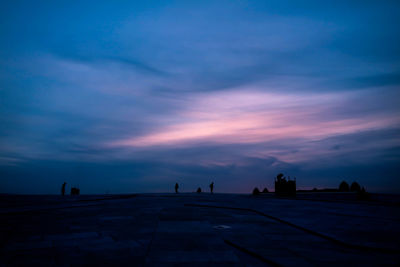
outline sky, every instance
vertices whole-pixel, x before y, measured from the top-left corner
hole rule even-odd
[[[78,186],[83,194],[150,192],[172,192],[176,181],[182,192],[194,192],[199,186],[205,191],[213,180],[216,192],[250,193],[254,187],[273,189],[274,177],[279,173],[296,178],[298,189],[336,188],[343,179],[349,183],[356,181],[371,192],[400,193],[400,1],[241,1],[231,0],[205,1],[16,1],[2,1],[0,12],[0,193],[59,194],[62,182],[67,182],[67,187]]]

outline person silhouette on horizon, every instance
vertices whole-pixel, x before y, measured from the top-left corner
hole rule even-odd
[[[214,184],[214,182],[213,182],[209,185],[211,193],[212,194],[213,194]]]
[[[175,185],[175,193],[178,193],[178,190],[179,186],[177,182]]]
[[[62,186],[61,191],[62,196],[66,195],[65,194],[65,188],[67,183],[65,181]]]

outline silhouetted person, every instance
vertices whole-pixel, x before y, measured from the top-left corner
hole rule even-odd
[[[178,193],[178,190],[179,186],[177,182],[175,185],[175,193]]]
[[[61,191],[62,196],[66,195],[65,194],[65,188],[67,183],[65,181],[62,186]]]
[[[203,192],[202,191],[200,187],[199,187],[196,192],[199,193]]]
[[[209,185],[210,187],[211,194],[213,194],[214,184],[214,182],[213,182]]]

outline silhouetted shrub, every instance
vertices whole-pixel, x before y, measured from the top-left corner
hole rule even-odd
[[[339,191],[342,192],[348,192],[349,190],[349,186],[347,182],[344,181],[343,180],[339,186]]]
[[[350,187],[350,191],[355,192],[359,192],[361,189],[360,185],[356,182],[353,182]]]
[[[196,192],[199,193],[203,192],[202,191],[200,187],[199,187]]]
[[[267,188],[264,188],[262,192],[263,193],[268,193],[269,192]]]
[[[80,189],[78,188],[73,187],[72,189],[71,187],[71,195],[80,195]]]
[[[257,187],[255,188],[254,189],[252,193],[254,195],[259,195],[260,193],[259,189]]]

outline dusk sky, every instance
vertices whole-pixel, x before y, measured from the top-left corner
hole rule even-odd
[[[255,186],[272,190],[274,177],[280,172],[297,178],[297,188],[304,189],[337,187],[342,180],[358,182],[370,192],[400,192],[400,1],[394,1],[178,1],[101,1],[2,1],[0,12],[0,193],[59,193],[64,180],[70,186],[79,186],[82,193],[172,192],[175,182],[179,182],[181,191],[192,192],[200,186],[204,191],[213,180],[216,192],[250,193]]]

